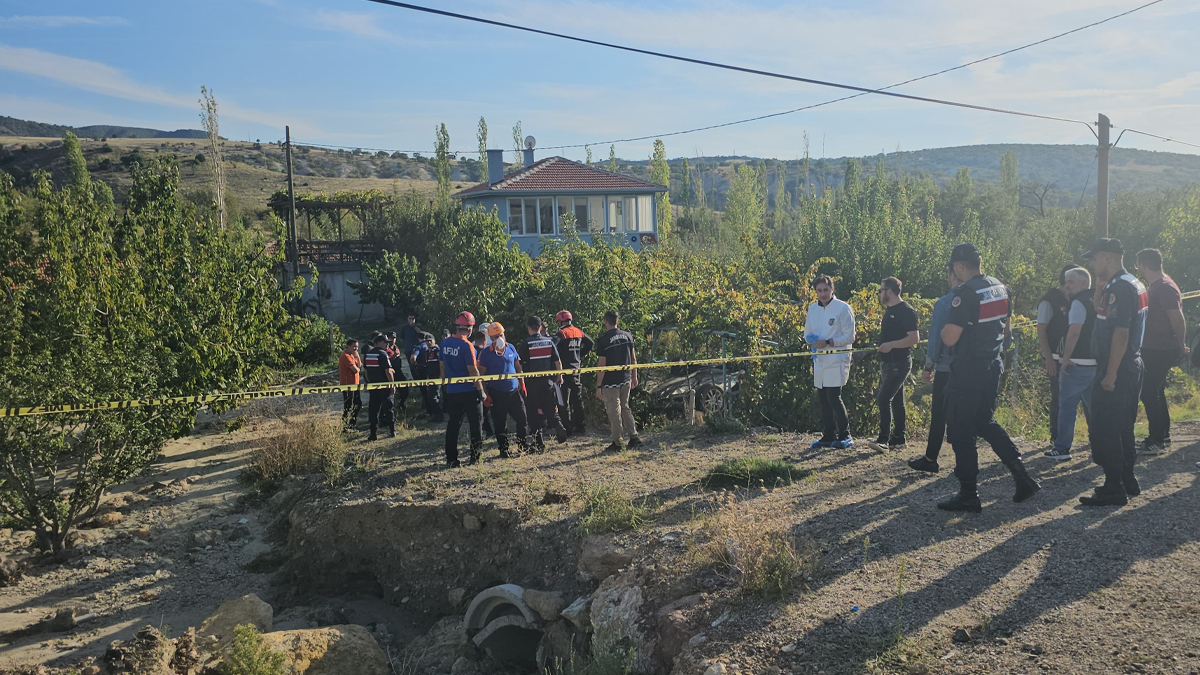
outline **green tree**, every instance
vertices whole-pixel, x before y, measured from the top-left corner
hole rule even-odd
[[[610,145],[610,149],[608,165],[608,170],[613,173],[616,173],[618,169],[616,153],[615,152],[615,145]]]
[[[423,313],[447,325],[458,312],[468,310],[485,317],[495,316],[510,307],[530,281],[530,258],[516,247],[510,247],[508,228],[499,220],[494,211],[466,209],[456,204],[431,214],[438,234],[438,245],[431,248],[426,270],[423,298],[427,310]]]
[[[589,145],[585,145],[586,156],[585,163],[586,165],[591,166],[593,161],[593,156],[592,151]]]
[[[477,137],[479,156],[479,161],[484,164],[486,172],[487,154],[486,152],[488,143],[488,130],[485,118],[481,116],[478,123],[477,130]]]
[[[32,200],[21,200],[10,177],[0,174],[0,256],[6,301],[0,304],[4,358],[0,360],[0,405],[7,407],[112,401],[118,399],[198,394],[262,384],[267,370],[288,352],[295,325],[283,309],[284,298],[273,275],[277,257],[255,255],[232,243],[216,222],[179,197],[179,172],[172,161],[160,161],[133,168],[133,181],[125,208],[120,213],[99,188],[53,191],[46,174],[37,176]],[[0,512],[20,526],[33,530],[40,549],[62,551],[73,527],[93,514],[106,489],[138,473],[157,456],[165,441],[189,431],[197,406],[177,405],[14,418],[0,421]],[[20,225],[27,217],[38,237],[27,235]],[[22,204],[36,202],[29,213]]]
[[[731,234],[745,244],[758,238],[763,229],[766,210],[766,191],[761,172],[747,163],[737,164],[728,192],[722,220]]]
[[[686,156],[682,161],[680,185],[679,195],[681,204],[685,209],[691,207],[693,198],[692,193],[693,189],[690,166]]]
[[[666,191],[656,196],[656,215],[660,237],[665,239],[669,237],[673,227],[674,218],[670,200],[670,168],[666,158],[665,144],[658,138],[653,145],[653,153],[650,159],[650,180],[667,187]]]
[[[421,281],[421,269],[416,259],[399,253],[391,253],[384,249],[378,262],[362,262],[364,280],[359,282],[346,282],[354,291],[361,304],[380,303],[385,309],[385,318],[388,309],[398,310],[398,315],[402,316],[417,309],[422,304]]]
[[[70,176],[69,184],[76,189],[86,189],[90,182],[90,175],[77,136],[71,131],[67,131],[63,138],[63,145]]]
[[[518,169],[523,166],[522,156],[522,152],[524,148],[524,135],[522,129],[522,124],[519,119],[512,129],[512,135],[516,161],[516,166]]]
[[[435,144],[435,160],[434,165],[437,182],[437,198],[439,202],[444,203],[448,202],[450,197],[451,181],[450,154],[449,147],[450,141],[448,132],[445,124],[441,123],[435,130],[436,137]]]

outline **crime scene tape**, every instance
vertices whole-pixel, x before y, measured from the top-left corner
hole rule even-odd
[[[774,354],[757,355],[610,366],[595,366],[582,368],[512,374],[503,374],[359,384],[353,385],[331,385],[311,387],[284,387],[238,392],[152,398],[137,398],[103,402],[0,408],[0,418],[33,416],[77,412],[130,409],[144,407],[238,401],[355,391],[407,388],[551,376],[689,366],[715,365],[730,363],[874,352],[879,350],[875,347],[852,349],[801,350]],[[1200,290],[1182,294],[1181,299],[1200,298]],[[1013,324],[1013,328],[1035,325],[1036,321],[1024,321]],[[928,342],[922,339],[917,345]]]
[[[1010,328],[1022,328],[1036,325],[1036,319],[1031,319],[1013,323]],[[1200,290],[1196,290],[1182,293],[1180,297],[1181,301],[1200,297]]]

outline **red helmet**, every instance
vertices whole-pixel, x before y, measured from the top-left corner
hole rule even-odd
[[[469,311],[463,311],[457,315],[455,322],[457,326],[473,327],[475,324],[475,318]]]
[[[573,319],[572,313],[566,310],[562,310],[556,314],[555,318],[557,322],[562,323],[568,321],[572,321]]]

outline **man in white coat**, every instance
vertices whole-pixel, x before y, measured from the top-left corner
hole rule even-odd
[[[821,275],[814,281],[818,301],[809,306],[805,324],[805,339],[813,350],[843,350],[847,352],[813,356],[814,383],[817,389],[823,432],[822,438],[812,443],[811,447],[843,449],[852,446],[854,441],[848,430],[848,417],[840,391],[847,382],[852,358],[848,352],[855,339],[855,320],[853,311],[848,304],[834,297],[834,282],[828,275]]]

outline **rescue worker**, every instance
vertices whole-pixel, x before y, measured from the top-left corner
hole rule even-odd
[[[482,323],[478,329],[471,334],[470,340],[475,349],[477,365],[479,357],[490,344],[492,342],[485,332],[491,324],[487,323]],[[484,391],[485,394],[483,414],[481,419],[483,436],[485,440],[495,435],[494,434],[490,417],[487,410],[492,403],[486,398],[486,385]]]
[[[822,426],[823,435],[809,446],[813,449],[824,448],[844,449],[852,446],[854,441],[848,430],[848,417],[841,393],[848,380],[852,355],[832,353],[813,357],[813,371]],[[805,323],[805,338],[813,351],[849,349],[855,340],[855,317],[852,308],[834,295],[835,289],[833,279],[825,274],[815,278],[813,286],[818,299],[808,307]]]
[[[377,432],[379,427],[387,427],[391,437],[395,437],[394,410],[394,388],[371,389],[369,393],[369,432],[368,441],[377,440]],[[373,338],[373,346],[364,356],[364,366],[369,383],[393,382],[395,373],[387,348],[388,338],[380,333]]]
[[[555,315],[559,328],[554,339],[555,344],[563,369],[577,369],[581,367],[583,358],[594,349],[594,341],[573,323],[573,316],[570,311],[562,310]],[[571,374],[563,377],[562,395],[564,399],[561,414],[565,426],[569,433],[578,434],[584,433],[586,429],[581,388],[581,375]]]
[[[981,502],[977,492],[978,461],[977,438],[985,439],[1012,474],[1016,484],[1013,502],[1023,502],[1040,490],[1040,486],[1029,474],[1014,443],[993,416],[1002,368],[1001,355],[1006,338],[1010,333],[1011,301],[1009,291],[1001,282],[981,272],[981,256],[974,244],[964,243],[954,247],[949,263],[957,280],[961,283],[954,291],[950,312],[941,334],[941,343],[954,348],[950,377],[946,388],[948,437],[956,456],[955,474],[960,484],[959,494],[936,505],[940,510],[981,512]]]
[[[395,373],[395,381],[407,381],[403,371],[404,355],[400,347],[397,343],[397,333],[393,331],[385,334],[388,340],[387,351]],[[394,394],[395,404],[395,417],[402,420],[406,419],[406,404],[409,393],[409,387],[398,387]]]
[[[524,381],[517,378],[497,380],[490,380],[485,383],[485,407],[489,406],[501,459],[510,457],[507,421],[510,416],[515,424],[517,451],[523,453],[527,448],[527,417],[523,397]],[[520,356],[515,348],[505,340],[503,324],[492,322],[488,329],[491,344],[480,352],[478,359],[480,373],[485,375],[514,374],[522,372]]]
[[[947,266],[948,292],[936,301],[932,310],[925,362],[922,374],[923,381],[932,384],[930,423],[925,454],[908,461],[909,468],[934,474],[941,469],[938,461],[946,430],[946,406],[945,391],[950,372],[950,364],[953,354],[953,349],[941,343],[941,331],[947,320],[954,296],[953,291],[960,283],[955,276],[952,268]]]
[[[1068,313],[1071,303],[1066,283],[1066,275],[1068,270],[1076,268],[1076,265],[1067,265],[1060,273],[1059,285],[1046,291],[1037,307],[1037,333],[1039,350],[1043,359],[1044,367],[1049,379],[1050,393],[1049,416],[1049,434],[1052,447],[1056,439],[1059,423],[1059,396],[1060,390],[1058,362],[1061,358],[1061,350],[1068,328]]]
[[[561,384],[562,375],[524,378],[527,392],[527,413],[534,444],[537,452],[544,451],[543,431],[552,429],[559,444],[566,441],[568,435],[557,413],[557,402],[553,384]],[[561,370],[561,362],[552,340],[542,333],[543,323],[539,317],[533,316],[527,320],[527,330],[529,337],[516,349],[521,358],[523,371],[527,373]]]
[[[439,359],[438,355],[439,349],[432,334],[423,331],[408,358],[416,379],[435,380],[440,377]],[[420,387],[424,408],[431,422],[438,423],[443,421],[443,415],[438,394],[438,384],[425,384]]]
[[[1084,256],[1090,263],[1097,280],[1107,279],[1095,308],[1096,320],[1092,335],[1092,353],[1097,363],[1097,371],[1092,390],[1092,415],[1089,431],[1093,461],[1104,469],[1105,483],[1090,496],[1079,497],[1082,505],[1089,506],[1118,506],[1127,504],[1128,497],[1140,495],[1140,487],[1134,473],[1136,454],[1134,427],[1143,377],[1143,364],[1140,354],[1149,300],[1147,290],[1137,278],[1123,268],[1123,245],[1119,239],[1101,239]]]
[[[1071,299],[1071,305],[1068,311],[1068,326],[1061,347],[1055,348],[1058,365],[1059,394],[1058,429],[1053,447],[1045,456],[1061,461],[1070,460],[1075,433],[1077,412],[1080,401],[1084,404],[1085,415],[1091,428],[1091,392],[1097,368],[1095,359],[1091,356],[1091,339],[1096,317],[1092,299],[1091,276],[1086,269],[1077,267],[1066,271],[1065,278],[1067,292]]]
[[[460,467],[458,456],[458,437],[463,419],[467,419],[470,444],[469,466],[478,461],[482,447],[482,432],[481,427],[483,392],[483,382],[446,383],[445,408],[448,418],[445,442],[446,461],[449,468]],[[476,322],[471,312],[463,311],[455,318],[455,333],[443,340],[439,348],[441,379],[468,377],[479,376],[474,348],[468,339]]]

